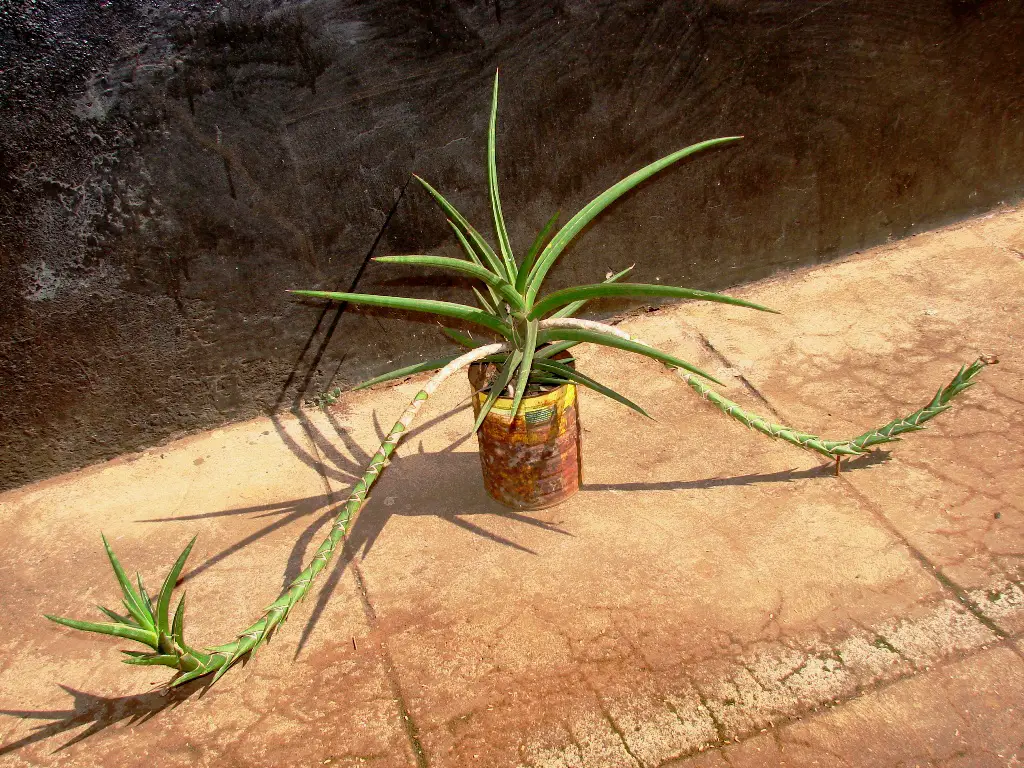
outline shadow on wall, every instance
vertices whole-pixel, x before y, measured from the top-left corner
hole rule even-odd
[[[315,395],[333,377],[342,389],[395,363],[435,356],[444,341],[423,324],[397,314],[325,311],[286,300],[285,288],[346,288],[391,293],[396,275],[415,297],[471,300],[461,283],[439,284],[367,264],[367,253],[456,252],[443,218],[420,191],[401,193],[413,170],[426,176],[475,223],[489,220],[483,165],[489,81],[499,63],[503,74],[499,172],[513,246],[521,251],[555,209],[570,215],[598,191],[654,158],[711,135],[746,134],[742,146],[681,166],[619,202],[567,255],[553,282],[587,282],[639,260],[634,280],[718,289],[906,235],[1020,197],[1024,179],[1024,6],[999,0],[818,0],[804,4],[699,0],[627,0],[614,4],[528,1],[508,5],[468,0],[446,3],[357,0],[95,3],[56,0],[0,9],[0,120],[0,393],[0,489]]]

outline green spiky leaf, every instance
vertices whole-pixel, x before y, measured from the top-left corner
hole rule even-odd
[[[666,285],[644,284],[613,284],[603,283],[568,288],[554,292],[536,304],[528,316],[532,319],[537,319],[561,307],[580,301],[585,301],[600,298],[626,298],[657,297],[699,300],[733,305],[778,314],[777,311],[749,301],[721,294]]]
[[[353,390],[358,390],[366,388],[376,384],[401,378],[419,373],[438,370],[442,368],[460,355],[450,355],[445,357],[422,362],[403,367],[380,375],[363,382],[353,388]]]
[[[127,625],[122,623],[103,623],[83,621],[50,615],[43,615],[50,621],[75,629],[114,636],[129,639],[155,648],[157,643],[157,637],[155,632],[151,630]]]
[[[610,388],[558,361],[536,361],[535,365],[542,370],[557,374],[561,377],[572,381],[595,391],[632,409],[638,413],[648,418],[652,418],[642,407]]]
[[[549,359],[576,346],[582,342],[574,341],[560,341],[562,342],[548,343],[544,346],[539,346],[535,354],[535,358],[542,359]],[[537,337],[540,337],[540,332]]]
[[[116,622],[130,626],[139,626],[131,619],[115,612],[102,606],[97,606],[97,608],[109,618]]]
[[[533,268],[526,282],[526,306],[532,306],[548,272],[556,260],[575,236],[600,213],[624,194],[655,174],[681,160],[700,151],[741,139],[741,135],[708,140],[691,145],[664,157],[631,174],[596,197],[571,219],[554,237],[541,254]]]
[[[488,189],[495,225],[495,229],[500,251],[510,282],[516,282],[516,268],[510,245],[501,207],[498,186],[496,156],[496,135],[498,99],[499,74],[497,70],[494,79],[492,105],[488,133],[487,157],[488,177]]]
[[[485,268],[479,257],[476,253],[459,228],[451,219],[447,219],[447,222],[456,235],[463,249],[474,264],[482,268]],[[497,308],[502,304],[497,293],[490,285],[486,285],[487,289],[491,297],[490,302],[484,299],[476,288],[471,288],[479,301],[482,308],[496,316],[500,316]]]
[[[185,647],[183,629],[185,602],[186,594],[183,593],[177,607],[172,621],[171,632],[172,639],[180,647]]]
[[[530,383],[542,385],[561,386],[568,383],[572,383],[569,380],[554,376],[536,372],[530,376]]]
[[[507,338],[511,337],[511,330],[507,325],[490,313],[465,305],[444,301],[354,293],[308,290],[293,290],[288,292],[299,297],[322,299],[411,311],[453,317],[469,322],[485,326]]]
[[[516,309],[523,309],[525,305],[521,297],[507,281],[482,266],[454,258],[424,255],[377,256],[373,260],[383,263],[412,265],[448,269],[462,273],[480,280],[490,286]]]
[[[417,175],[413,174],[417,180],[435,200],[455,226],[464,236],[468,240],[471,247],[481,261],[486,263],[495,273],[501,275],[514,284],[515,277],[507,272],[503,263],[474,227],[436,190],[427,182]]]
[[[564,318],[573,316],[588,303],[588,299],[582,299],[571,303],[552,314],[552,318]],[[635,265],[631,265],[623,270],[606,278],[603,282],[605,284],[617,282],[617,281],[631,272]]]
[[[142,600],[143,606],[147,612],[148,618],[155,620],[154,608],[147,590],[144,585],[141,573],[136,572],[136,580],[138,588],[138,593]]]
[[[483,310],[497,317],[499,314],[497,307],[500,303],[496,294],[493,290],[489,288],[494,295],[490,301],[479,292],[475,287],[471,287],[472,292]]]
[[[536,349],[538,330],[538,323],[535,319],[526,324],[526,336],[522,351],[523,355],[515,388],[511,410],[513,419],[517,413],[525,392]]]
[[[524,291],[526,282],[530,272],[535,262],[536,257],[542,247],[556,224],[561,212],[557,212],[548,220],[531,245],[518,271],[515,286],[516,290],[521,293]]]
[[[108,542],[105,537],[101,534],[104,547],[118,582],[121,587],[124,597],[123,603],[131,616],[141,628],[153,630],[155,627],[146,609],[141,597],[131,583]]]
[[[540,333],[539,338],[541,342],[565,340],[594,343],[642,355],[691,372],[721,385],[723,384],[709,374],[681,359],[652,347],[630,340],[624,339],[611,334],[598,331],[572,328],[554,328],[546,329]]]
[[[162,585],[158,598],[156,616],[156,627],[158,631],[170,635],[171,631],[169,623],[169,612],[171,597],[179,576],[196,541],[195,535],[179,556],[168,573]]]
[[[172,654],[149,654],[142,656],[135,656],[121,661],[126,664],[140,666],[154,666],[159,665],[177,668],[179,663],[179,657]]]
[[[214,669],[206,666],[202,666],[185,673],[171,681],[169,687],[174,688],[185,684],[200,677],[210,674]],[[218,670],[227,666],[220,657],[214,657],[223,664],[223,667],[217,667]]]
[[[457,344],[468,349],[474,349],[484,345],[486,341],[477,341],[467,334],[457,330],[442,326],[442,332]]]
[[[523,357],[522,351],[516,350],[509,355],[499,371],[497,376],[492,384],[486,400],[482,405],[473,428],[473,432],[477,432],[496,401],[507,386],[514,372],[522,361]]]

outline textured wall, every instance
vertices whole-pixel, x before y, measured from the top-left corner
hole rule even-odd
[[[374,311],[327,311],[287,299],[286,287],[325,287],[464,298],[467,287],[457,281],[366,263],[369,252],[456,252],[442,217],[408,180],[412,170],[424,175],[489,232],[483,161],[490,77],[502,66],[499,175],[514,246],[524,247],[554,209],[571,214],[594,194],[646,162],[697,139],[743,132],[748,140],[675,167],[622,200],[567,253],[551,282],[588,281],[635,261],[635,279],[720,288],[908,234],[1020,196],[1024,187],[1024,4],[1019,0],[640,1],[509,2],[354,0],[195,2],[13,0],[0,4],[0,393],[0,487],[11,486],[195,429],[264,411],[426,354],[445,346],[431,323]]]

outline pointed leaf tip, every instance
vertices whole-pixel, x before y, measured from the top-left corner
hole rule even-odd
[[[136,591],[105,536],[101,532],[101,537],[108,557],[124,596],[123,602],[132,618],[142,627],[149,629],[154,629],[152,619],[143,602],[141,597]]]
[[[179,576],[198,537],[194,536],[179,556],[166,576],[160,591],[156,611],[156,626],[159,631],[168,635],[172,634],[168,619],[171,597]]]
[[[183,593],[176,609],[172,623],[171,634],[172,638],[181,646],[185,646],[183,631],[184,614],[186,593]]]

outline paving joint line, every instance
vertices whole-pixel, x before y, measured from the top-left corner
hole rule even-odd
[[[379,654],[393,699],[398,707],[399,720],[415,759],[417,768],[428,768],[429,764],[425,750],[419,737],[419,731],[400,685],[399,677],[386,638],[382,638],[379,643]],[[378,616],[370,596],[365,577],[353,553],[348,549],[347,535],[342,545],[342,556],[347,555],[363,611],[371,630],[379,629]],[[317,469],[324,486],[329,505],[335,505],[335,495],[324,469],[323,458],[305,420],[300,420],[303,432],[317,461]]]
[[[1012,640],[1012,635],[995,621],[986,615],[969,595],[967,591],[946,574],[921,551],[904,536],[881,510],[846,478],[839,478],[861,503],[865,505],[888,532],[900,541],[906,549],[931,576],[964,607],[978,621],[1003,641]],[[1009,647],[1024,661],[1024,654],[1011,643]]]
[[[812,719],[868,695],[883,692],[898,685],[970,660],[996,648],[1004,648],[1019,656],[1019,652],[1014,646],[1015,641],[1024,640],[1023,633],[963,651],[954,652],[927,666],[918,666],[912,663],[910,671],[876,683],[858,687],[854,693],[814,705],[807,710],[797,714],[780,716],[767,726],[739,732],[731,738],[724,734],[724,727],[719,731],[717,740],[706,744],[699,748],[689,750],[665,759],[655,768],[666,768],[679,761],[714,752],[719,752],[728,747],[739,745],[764,734],[774,735],[794,723]],[[709,707],[702,691],[695,685],[702,708],[710,714],[717,730],[720,724]]]
[[[870,512],[873,517],[882,525],[884,529],[898,540],[918,563],[978,621],[1002,640],[1009,640],[1010,634],[984,613],[963,588],[947,575],[920,550],[911,543],[875,503],[866,497],[848,478],[840,475],[839,479]],[[785,415],[777,408],[742,374],[737,374],[743,383],[783,422],[787,421]],[[711,343],[702,331],[690,324],[700,339],[703,345],[731,369],[735,369],[731,361]],[[1009,648],[1024,661],[1024,653],[1012,643]]]
[[[945,593],[950,594],[979,622],[999,639],[993,643],[987,643],[966,651],[951,653],[937,662],[922,668],[912,663],[910,671],[874,685],[859,687],[853,694],[814,706],[807,712],[773,720],[768,727],[738,734],[727,739],[724,726],[720,723],[699,686],[694,686],[702,709],[709,714],[716,729],[717,741],[701,748],[676,755],[662,762],[659,767],[712,751],[721,753],[725,747],[742,743],[764,733],[770,734],[775,738],[781,729],[795,722],[814,717],[869,694],[885,691],[894,686],[971,659],[994,648],[1003,647],[1024,661],[1024,654],[1016,643],[1024,637],[1024,632],[1013,635],[983,613],[966,592],[906,539],[888,518],[845,477],[840,478],[862,504],[866,505],[872,516],[905,547],[908,552],[937,580]],[[742,374],[737,372],[738,378],[760,402],[781,420],[785,422],[785,416]],[[729,368],[736,370],[729,359],[711,343],[704,334],[691,323],[687,323],[694,330],[704,347]]]
[[[594,696],[599,710],[603,718],[620,741],[624,750],[630,759],[638,766],[643,766],[644,764],[633,752],[630,747],[625,735],[613,718],[605,705],[603,700],[599,693],[589,681],[584,678],[588,687]]]

